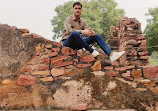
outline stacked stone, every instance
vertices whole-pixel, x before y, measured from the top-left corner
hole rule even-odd
[[[18,67],[18,70],[13,74],[17,75],[13,79],[9,77],[10,73],[4,78],[0,79],[0,84],[2,87],[0,88],[1,92],[0,96],[5,98],[2,104],[0,100],[0,108],[4,106],[4,108],[7,107],[8,102],[13,103],[9,99],[6,104],[5,99],[11,97],[15,94],[15,98],[13,101],[17,98],[18,103],[16,103],[15,106],[30,97],[32,91],[32,99],[33,103],[30,103],[27,107],[31,107],[33,105],[36,109],[43,105],[63,107],[67,109],[70,106],[76,104],[76,105],[71,107],[72,110],[78,110],[78,106],[82,108],[80,110],[85,110],[88,108],[88,104],[94,103],[90,108],[93,109],[100,108],[105,105],[97,102],[100,97],[102,101],[107,103],[108,102],[101,98],[107,98],[112,96],[112,102],[110,99],[107,101],[111,101],[112,109],[115,102],[113,97],[117,97],[116,94],[120,96],[127,97],[134,93],[139,94],[138,92],[142,92],[142,94],[146,94],[152,97],[157,97],[158,91],[158,66],[149,66],[139,67],[136,65],[143,65],[144,62],[148,62],[141,59],[128,59],[128,54],[122,60],[123,62],[116,61],[110,64],[105,62],[106,58],[105,54],[101,53],[100,60],[93,57],[89,52],[80,50],[76,51],[67,47],[62,47],[60,43],[44,39],[43,37],[37,34],[30,34],[28,29],[18,29],[15,27],[10,27],[11,29],[20,31],[19,36],[27,41],[33,39],[31,43],[32,51],[30,51],[31,55],[29,59],[25,57],[27,55],[22,54],[23,60],[28,61],[22,63],[22,67]],[[133,51],[137,51],[137,56],[134,54],[137,58],[141,58],[139,53],[143,52],[143,48],[139,46],[144,43],[144,39],[141,39],[142,35],[139,28],[140,24],[134,19],[124,18],[120,20],[120,27],[111,27],[111,41],[114,40],[120,48],[119,50],[126,50],[126,54],[129,53],[129,46]],[[26,97],[25,99],[21,99],[20,93]],[[30,95],[26,95],[23,91],[28,91]],[[82,100],[86,104],[77,104]],[[140,64],[133,64],[136,60]],[[63,106],[67,103],[71,103],[67,106]],[[135,96],[134,99],[137,98],[142,96]],[[139,103],[135,103],[136,100],[134,100],[134,105]],[[92,95],[92,101],[88,98],[90,97],[90,99]],[[33,88],[27,87],[24,86],[30,86]],[[22,108],[26,105],[21,105]],[[127,90],[127,83],[129,88]],[[124,82],[123,86],[120,85]],[[10,105],[10,107],[15,107],[11,105]],[[133,29],[131,28],[133,24]],[[138,48],[134,48],[137,46]],[[13,87],[13,83],[15,86]],[[149,91],[151,94],[149,95]],[[51,90],[52,92],[48,91]],[[124,92],[121,91],[125,90]],[[41,93],[41,95],[38,94]],[[37,100],[34,99],[37,98]],[[115,100],[118,101],[118,99]]]
[[[118,33],[119,35],[118,31],[119,31],[118,27],[112,26],[110,28],[110,36],[107,41],[108,41],[108,45],[110,46],[112,50],[118,50],[119,45],[119,41],[118,38],[119,37]]]
[[[71,76],[77,74],[83,73],[85,68],[87,68],[87,69],[91,67],[95,70],[95,68],[97,67],[93,66],[95,61],[96,61],[95,59],[89,52],[80,50],[76,51],[68,47],[62,47],[60,43],[56,42],[53,42],[49,44],[42,43],[38,43],[35,48],[36,50],[35,56],[22,68],[22,71],[24,71],[24,74],[30,74],[35,76],[41,78],[40,80],[45,81],[52,81],[54,76],[54,78],[61,76],[67,76],[65,77]],[[101,63],[100,65],[100,71],[101,69]],[[99,68],[98,66],[97,68]]]
[[[148,65],[148,58],[149,60],[148,52],[146,48],[146,42],[145,38],[142,33],[141,28],[141,23],[140,23],[134,18],[129,18],[125,17],[125,18],[120,19],[119,32],[118,41],[120,42],[119,49],[120,51],[125,50],[126,52],[126,54],[120,61],[122,65],[126,65],[141,66]]]
[[[145,38],[142,33],[141,28],[141,23],[140,23],[134,18],[129,18],[125,17],[121,19],[120,19],[118,27],[111,27],[110,30],[110,37],[108,39],[108,43],[111,47],[111,48],[115,50],[116,49],[120,51],[126,50],[126,55],[121,58],[123,59],[120,59],[120,64],[123,65],[128,66],[126,65],[141,66],[148,65],[148,58],[149,60],[148,52],[146,48],[146,42]]]

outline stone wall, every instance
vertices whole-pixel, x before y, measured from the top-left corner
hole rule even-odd
[[[0,49],[2,52],[0,58],[1,62],[0,72],[1,70],[0,83],[0,109],[23,109],[46,108],[50,107],[54,109],[71,109],[80,108],[84,110],[88,108],[93,109],[135,109],[139,111],[146,110],[155,110],[158,105],[158,66],[147,66],[148,62],[148,54],[146,50],[146,41],[140,30],[140,23],[136,19],[124,18],[119,21],[119,27],[111,27],[111,35],[109,39],[109,43],[112,49],[125,50],[126,52],[125,56],[119,60],[111,63],[108,57],[102,51],[98,50],[102,55],[97,59],[92,56],[88,51],[80,50],[74,50],[67,47],[63,47],[60,43],[47,40],[36,34],[30,34],[28,29],[21,29],[3,24],[0,25]],[[2,61],[6,61],[5,65]],[[14,60],[14,63],[9,61]],[[7,58],[4,56],[7,55]]]
[[[140,66],[149,65],[148,60],[149,59],[148,52],[146,48],[146,41],[144,35],[142,34],[141,27],[141,23],[140,23],[134,18],[129,18],[125,17],[125,18],[120,19],[118,27],[111,27],[111,31],[110,36],[108,40],[109,41],[109,45],[114,49],[117,49],[121,51],[124,50],[126,51],[126,55],[120,60],[120,63],[123,65],[129,65]],[[114,48],[117,47],[119,48]]]

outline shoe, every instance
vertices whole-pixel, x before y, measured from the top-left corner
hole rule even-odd
[[[122,52],[113,52],[111,56],[110,54],[110,58],[111,62],[116,61],[117,60],[125,54],[125,51],[120,51]]]
[[[101,54],[97,51],[95,49],[92,53],[93,57],[96,57],[100,55]]]

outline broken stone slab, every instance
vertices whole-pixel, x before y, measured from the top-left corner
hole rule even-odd
[[[20,75],[18,78],[18,83],[17,81],[18,85],[33,85],[34,84],[36,79],[38,79],[34,76],[28,75]]]
[[[137,41],[133,39],[131,40],[126,41],[126,44],[129,45],[137,45],[138,43],[138,41]]]
[[[45,77],[40,79],[41,81],[46,82],[50,82],[54,80],[53,77],[49,76],[51,77]]]
[[[105,72],[101,71],[93,71],[92,73],[96,76],[104,76],[105,74]]]
[[[101,61],[99,59],[97,62],[96,61],[92,67],[91,67],[93,71],[100,71],[101,69]]]
[[[136,69],[138,70],[133,70],[131,73],[132,76],[137,79],[138,78],[142,77],[142,73],[141,69]]]
[[[78,111],[87,110],[88,108],[88,104],[84,103],[80,103],[82,104],[79,104],[71,106],[71,110],[74,111]]]
[[[1,83],[5,85],[13,84],[13,81],[9,79],[6,79],[1,82]]]
[[[65,73],[64,69],[62,69],[52,68],[51,71],[52,76],[55,77],[60,76],[65,74]]]
[[[136,91],[139,91],[144,92],[148,90],[147,88],[135,88]]]

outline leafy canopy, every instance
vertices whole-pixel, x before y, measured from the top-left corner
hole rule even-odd
[[[157,8],[149,9],[148,14],[147,15],[151,16],[151,18],[147,20],[147,25],[145,30],[144,33],[146,37],[147,42],[147,46],[154,46],[158,45],[158,6]],[[158,51],[158,48],[156,47],[154,48],[149,48],[148,50],[150,54],[155,51]]]
[[[118,20],[122,17],[124,17],[124,10],[120,9],[116,9],[117,5],[117,3],[113,0],[80,0],[80,1],[82,4],[83,5],[82,12],[81,16],[82,18],[88,25],[90,27],[97,33],[101,35],[104,39],[109,36],[110,28],[110,26],[116,26],[114,25],[118,24]],[[54,39],[58,38],[62,36],[62,32],[64,29],[64,22],[67,16],[72,15],[72,6],[74,2],[75,1],[71,1],[67,2],[63,5],[56,7],[55,11],[57,12],[57,16],[54,17],[51,22],[52,22],[53,27],[53,31],[55,34],[56,35],[52,38]]]

